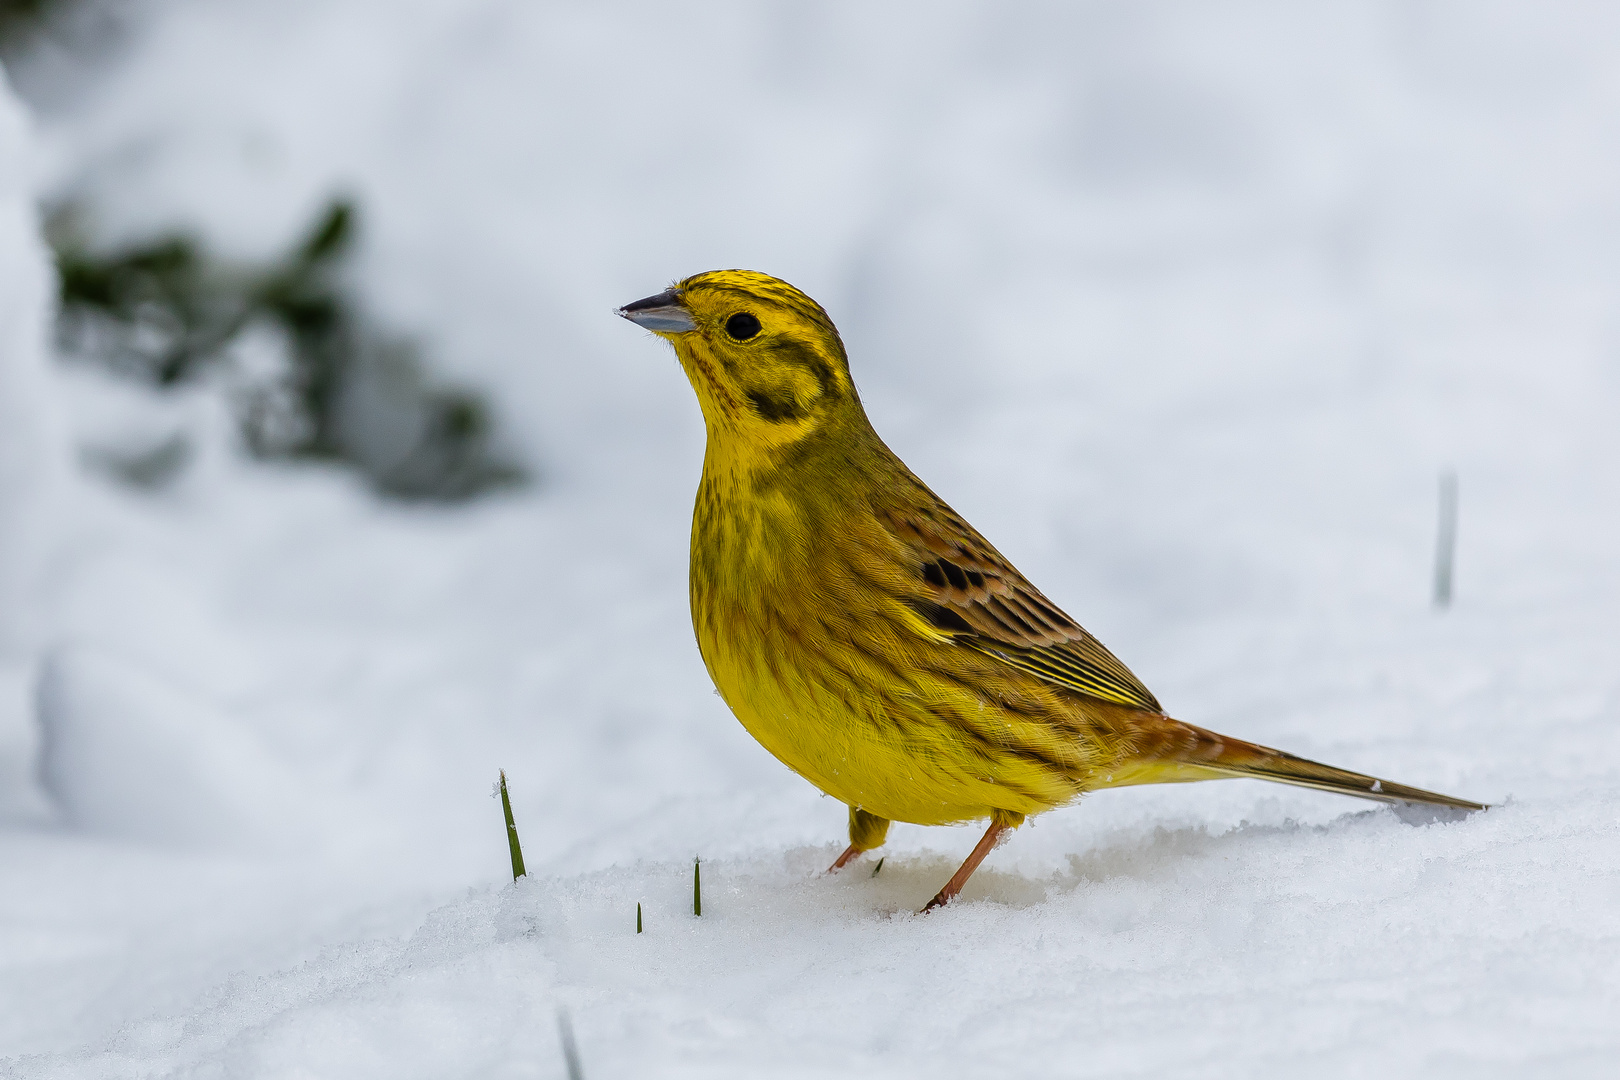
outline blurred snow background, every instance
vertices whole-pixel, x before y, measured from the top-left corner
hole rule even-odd
[[[1620,11],[1599,3],[1144,3],[569,5],[494,0],[150,0],[111,8],[111,40],[88,52],[54,36],[12,57],[0,124],[0,1056],[15,1076],[565,1076],[554,1010],[570,1009],[588,1077],[1136,1075],[1604,1075],[1620,1045],[1620,676],[1620,503]],[[1420,827],[1333,797],[1243,782],[1105,793],[1020,831],[946,913],[911,918],[977,836],[897,826],[881,876],[815,877],[841,846],[843,814],[757,748],[711,693],[686,620],[686,527],[703,445],[696,405],[668,351],[610,312],[695,270],[760,268],[801,285],[838,320],[873,422],[909,463],[1188,720],[1343,765],[1506,806],[1456,825]],[[271,260],[336,196],[355,199],[364,224],[354,277],[371,312],[419,341],[435,372],[486,394],[500,435],[536,482],[456,506],[390,501],[340,466],[257,462],[242,450],[219,379],[163,394],[47,354],[50,282],[35,203],[77,202],[107,245],[191,230],[231,259]],[[178,432],[193,455],[159,490],[132,489],[85,465],[87,449]],[[1438,475],[1462,478],[1457,605],[1429,607]],[[532,876],[512,887],[491,780],[506,767]],[[705,857],[705,914],[686,915],[694,855]]]

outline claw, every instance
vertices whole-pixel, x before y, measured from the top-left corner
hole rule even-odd
[[[847,848],[829,868],[826,872],[828,874],[834,873],[842,868],[861,854],[862,850],[852,845]]]
[[[993,820],[991,825],[964,863],[920,913],[924,913],[946,905],[959,894],[969,878],[1000,840],[1004,834],[1014,826]]]

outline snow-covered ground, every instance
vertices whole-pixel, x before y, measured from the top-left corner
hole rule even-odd
[[[15,73],[42,94],[32,135],[14,101],[0,101],[0,1051],[0,1074],[24,1077],[563,1077],[558,1010],[571,1018],[585,1076],[1608,1076],[1620,1045],[1620,13],[1606,4],[1360,3],[536,4],[525,0],[154,0],[119,52],[69,95],[49,70]],[[1499,805],[1458,824],[1407,825],[1389,810],[1250,781],[1108,791],[1022,828],[946,911],[913,915],[974,842],[978,831],[895,827],[882,870],[817,876],[842,846],[843,813],[751,742],[710,690],[686,619],[686,529],[703,437],[694,401],[667,349],[610,314],[685,273],[749,265],[794,280],[840,322],[873,421],[910,464],[1188,720],[1345,766]],[[28,187],[86,197],[113,232],[198,222],[232,252],[274,251],[337,189],[361,199],[371,302],[430,343],[439,368],[485,387],[541,478],[535,487],[451,509],[383,503],[347,473],[246,463],[208,386],[160,403],[76,367],[44,374],[43,256],[26,218]],[[207,449],[170,490],[136,493],[76,469],[77,448],[122,428],[186,427]],[[1438,476],[1461,477],[1457,603],[1429,606]],[[505,767],[531,874],[513,886],[492,780]],[[704,912],[690,914],[692,859],[703,858]]]

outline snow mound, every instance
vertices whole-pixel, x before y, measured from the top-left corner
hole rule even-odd
[[[31,172],[35,162],[27,117],[0,68],[0,821],[40,821],[48,812],[31,778],[38,745],[29,703],[36,650],[46,637],[48,602],[40,590],[41,575],[56,539],[66,453],[47,371],[46,328],[53,281],[39,227]]]
[[[42,738],[41,777],[70,826],[97,834],[149,842],[215,846],[259,844],[297,832],[290,824],[299,820],[293,796],[302,786],[251,731],[206,701],[121,657],[86,646],[57,649],[44,664],[38,694]]]
[[[229,977],[183,1017],[154,1017],[128,1026],[93,1059],[56,1055],[19,1061],[35,1077],[171,1076],[405,1078],[564,1076],[557,1014],[568,1013],[588,1077],[963,1076],[1237,1075],[1222,1062],[1287,1062],[1312,1075],[1508,1076],[1523,1047],[1554,1015],[1561,1049],[1535,1059],[1563,1075],[1593,1075],[1604,1059],[1608,1016],[1572,965],[1561,976],[1541,967],[1534,942],[1508,927],[1558,918],[1564,906],[1600,907],[1606,887],[1598,877],[1554,894],[1539,885],[1546,861],[1601,859],[1605,840],[1550,835],[1547,808],[1518,805],[1452,825],[1410,829],[1385,810],[1349,812],[1321,826],[1137,827],[1102,836],[1062,865],[1031,873],[994,862],[970,883],[966,901],[922,917],[914,913],[954,866],[948,856],[901,853],[856,864],[839,876],[820,875],[835,845],[703,863],[703,916],[693,917],[691,863],[640,861],[585,875],[534,875],[435,909],[410,935],[353,940],[273,973]],[[1610,914],[1588,926],[1582,948],[1611,959],[1620,945],[1620,921]]]
[[[53,279],[40,233],[31,172],[34,162],[27,119],[0,69],[0,663],[14,662],[35,643],[39,621],[33,581],[50,543],[53,501],[62,478],[63,456],[46,366],[46,328]]]

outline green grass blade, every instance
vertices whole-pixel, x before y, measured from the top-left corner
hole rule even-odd
[[[500,770],[499,789],[509,845],[512,871],[514,881],[526,874],[519,837],[516,829],[510,802],[504,770]]]

